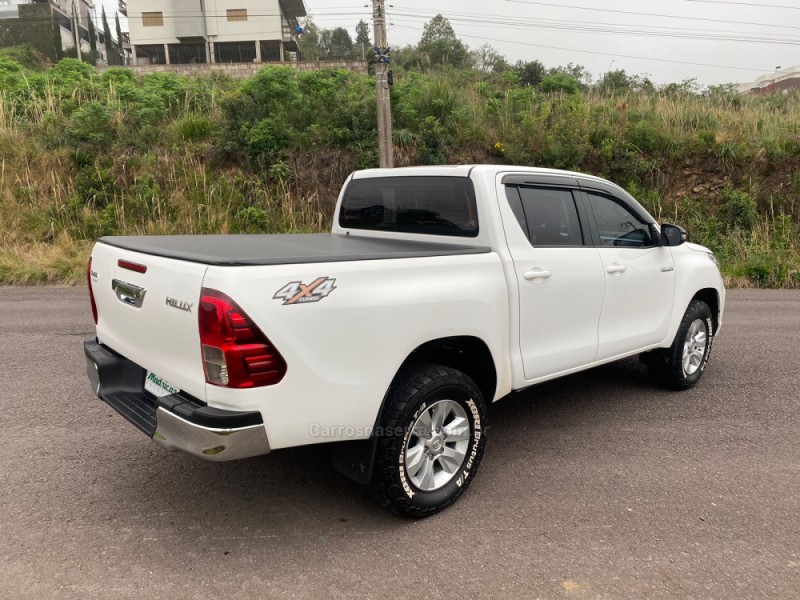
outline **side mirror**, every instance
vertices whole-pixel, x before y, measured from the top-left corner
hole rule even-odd
[[[661,234],[663,245],[671,247],[680,246],[688,241],[688,235],[685,229],[675,225],[666,223],[661,225]]]

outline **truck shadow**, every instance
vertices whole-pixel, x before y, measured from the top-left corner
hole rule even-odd
[[[166,453],[156,445],[140,446],[146,442],[137,436],[130,441],[138,446],[132,453],[143,457],[126,465],[127,473],[101,471],[115,468],[106,458],[97,458],[98,480],[106,480],[114,488],[111,492],[126,512],[149,522],[173,542],[195,543],[200,530],[212,535],[229,532],[223,539],[250,538],[280,538],[315,531],[351,533],[380,528],[412,526],[414,522],[395,517],[374,505],[363,489],[332,470],[330,446],[316,446],[277,451],[267,456],[227,463],[208,463],[180,453]],[[654,396],[665,394],[650,385],[644,367],[635,360],[628,360],[550,382],[513,394],[490,408],[489,443],[477,484],[492,471],[491,480],[502,481],[512,457],[506,455],[509,448],[520,447],[533,459],[540,450],[539,439],[551,434],[553,429],[571,428],[577,434],[613,421],[624,422],[625,415],[640,404],[654,402]],[[480,485],[482,494],[490,494],[480,502],[491,502],[492,486]]]

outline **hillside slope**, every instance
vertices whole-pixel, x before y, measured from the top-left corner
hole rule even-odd
[[[163,73],[137,78],[130,71],[115,68],[99,76],[89,66],[67,58],[49,70],[33,71],[14,61],[0,57],[0,283],[75,283],[83,279],[90,243],[100,235],[319,231],[327,228],[339,186],[353,169],[377,166],[373,79],[339,71],[302,72],[267,66],[252,80],[187,79]],[[728,280],[737,286],[800,287],[800,96],[745,98],[721,92],[699,95],[675,86],[659,91],[613,94],[568,88],[547,92],[522,85],[514,78],[466,69],[400,76],[392,91],[398,165],[490,162],[574,169],[605,176],[624,186],[658,218],[686,226],[694,240],[716,250]]]

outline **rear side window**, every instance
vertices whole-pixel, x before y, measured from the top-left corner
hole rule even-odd
[[[461,177],[402,177],[371,178],[351,181],[346,190],[340,211],[339,224],[341,228],[461,237],[476,237],[480,229],[474,187],[470,179]]]
[[[565,189],[519,187],[519,205],[514,207],[513,192],[508,191],[509,199],[513,210],[533,246],[548,247],[571,247],[584,245],[582,232],[575,201],[572,191]]]

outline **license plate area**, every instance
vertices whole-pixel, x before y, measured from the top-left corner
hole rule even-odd
[[[149,371],[145,375],[144,389],[155,397],[159,398],[176,394],[180,392],[181,390],[153,372]]]

